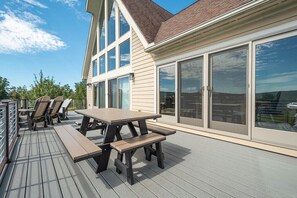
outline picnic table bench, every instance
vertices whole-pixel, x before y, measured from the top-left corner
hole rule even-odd
[[[135,152],[137,149],[150,146],[154,144],[156,145],[156,153],[158,164],[159,167],[163,169],[164,167],[164,156],[162,152],[161,144],[161,140],[162,141],[166,140],[166,136],[154,133],[151,133],[147,134],[130,138],[110,143],[111,147],[118,151],[118,156],[114,163],[117,169],[118,174],[119,173],[123,172],[127,177],[127,181],[133,186],[134,182],[132,163],[132,157]],[[126,163],[123,163],[123,158],[122,154],[126,155],[125,156]]]
[[[160,134],[166,136],[168,136],[176,133],[176,130],[163,127],[158,126],[148,123],[146,123],[147,129],[152,132],[155,133]],[[137,122],[133,122],[133,124],[135,127],[139,127],[139,124]]]
[[[94,158],[96,162],[97,161],[98,161],[96,157],[100,156],[102,152],[102,149],[100,148],[90,140],[86,137],[84,136],[78,131],[70,125],[64,125],[62,126],[58,126],[54,127],[54,129],[71,157],[74,162],[77,162],[91,158]]]

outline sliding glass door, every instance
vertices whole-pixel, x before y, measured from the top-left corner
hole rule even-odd
[[[109,101],[109,105],[107,105],[111,108],[130,109],[130,88],[129,77],[125,76],[120,78],[109,80],[109,93],[108,97]]]
[[[289,34],[275,37],[254,43],[254,51],[255,79],[254,108],[253,140],[254,139],[262,141],[276,143],[285,146],[297,148],[297,34]]]
[[[247,77],[248,55],[248,47],[247,46],[210,54],[209,73],[209,88],[208,86],[209,94],[209,128],[214,129],[247,135],[248,134],[247,125]]]
[[[203,116],[202,112],[203,108],[203,75],[203,58],[202,57],[198,58],[180,62],[178,67],[179,76],[178,80],[179,80],[179,122],[183,124],[187,124],[197,126],[203,126]]]

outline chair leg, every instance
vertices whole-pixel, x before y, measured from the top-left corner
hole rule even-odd
[[[127,171],[127,180],[129,184],[133,185],[134,183],[133,171],[132,166],[132,156],[131,151],[129,151],[125,153],[126,162],[127,168],[128,166]]]
[[[47,128],[47,123],[45,119],[44,122],[44,128]]]
[[[145,157],[147,161],[151,161],[151,156],[152,156],[151,152],[148,148],[144,147]],[[149,146],[152,147],[152,145]]]
[[[158,165],[161,169],[164,169],[164,160],[161,144],[161,142],[157,142],[159,143],[156,143],[156,153],[157,157]]]

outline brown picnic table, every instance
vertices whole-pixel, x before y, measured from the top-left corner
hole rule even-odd
[[[98,146],[102,149],[102,153],[99,158],[97,172],[103,171],[107,169],[109,159],[111,150],[110,143],[114,141],[116,136],[116,140],[121,140],[120,130],[122,129],[122,126],[127,125],[133,137],[139,136],[138,135],[132,123],[133,122],[138,122],[140,133],[142,136],[148,133],[146,122],[147,119],[154,119],[162,117],[158,114],[147,113],[127,110],[111,108],[105,108],[103,109],[94,109],[76,110],[75,112],[79,114],[83,115],[83,118],[81,126],[80,131],[84,136],[89,128],[89,122],[92,117],[93,121],[93,125],[97,123],[97,122],[101,122],[106,125],[105,134],[103,139],[103,143]]]

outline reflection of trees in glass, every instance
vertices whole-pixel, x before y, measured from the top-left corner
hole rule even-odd
[[[255,59],[256,73],[256,126],[264,128],[268,128],[287,131],[296,131],[295,124],[295,115],[296,111],[287,107],[288,103],[297,102],[297,55],[297,36],[293,36],[256,45],[255,53],[256,55]]]
[[[194,59],[182,62],[179,64],[180,76],[180,99],[179,97],[180,103],[180,116],[185,117],[197,118],[201,119],[202,117],[202,96],[201,92],[202,78],[203,58],[197,58],[199,59]]]
[[[105,81],[101,82],[99,84],[99,94],[98,92],[99,96],[99,108],[105,108],[105,104],[106,106],[105,101]]]
[[[246,124],[246,71],[247,65],[248,51],[247,47],[241,47],[217,53],[210,56],[212,72],[212,90],[212,120],[217,121],[233,123],[242,124]]]
[[[161,114],[170,115],[174,116],[175,114],[175,70],[174,66],[170,66],[166,67],[163,67],[159,69],[159,86],[160,94],[159,92],[160,106],[160,112]]]
[[[109,107],[117,108],[117,79],[113,79],[109,81]]]

